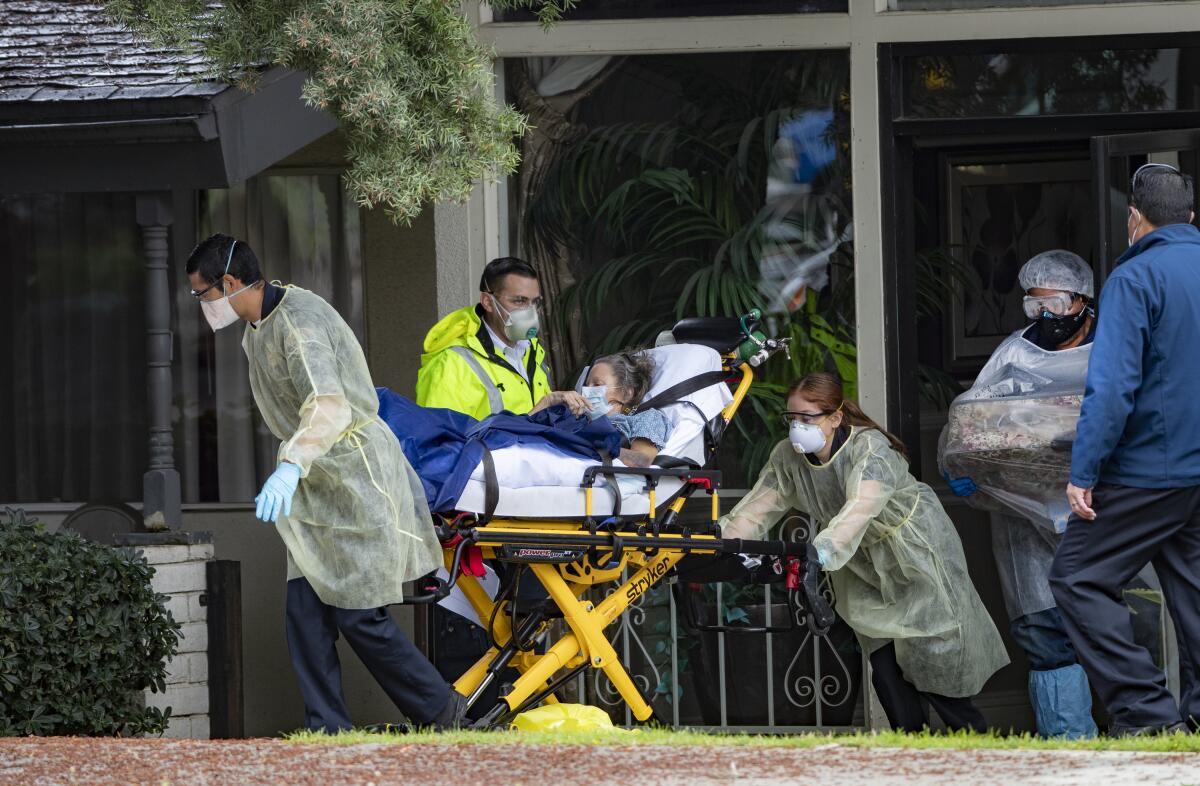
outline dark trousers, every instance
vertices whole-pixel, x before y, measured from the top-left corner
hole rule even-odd
[[[433,613],[435,637],[436,641],[434,663],[441,676],[449,683],[455,682],[482,658],[490,648],[487,631],[467,618],[438,606],[433,606]],[[500,699],[502,683],[515,681],[519,674],[515,669],[505,668],[497,679],[493,680],[469,710],[466,717],[476,721],[494,707]]]
[[[335,645],[340,632],[397,708],[410,720],[418,724],[428,724],[445,709],[450,698],[449,687],[429,661],[397,626],[385,608],[354,610],[335,608],[322,602],[306,579],[300,578],[287,582],[286,631],[289,650],[305,706],[305,727],[311,730],[333,732],[352,728],[342,689],[340,659]]]
[[[962,730],[987,731],[987,726],[982,714],[969,698],[956,698],[918,691],[903,675],[896,659],[894,644],[890,643],[871,654],[872,683],[890,723],[894,731],[917,732],[929,727],[929,717],[924,701],[931,705],[949,730]]]
[[[436,605],[433,612],[434,646],[434,663],[441,675],[449,682],[455,682],[482,658],[491,647],[488,631],[468,618]],[[518,576],[511,573],[516,567],[496,561],[488,563],[497,571],[502,586],[513,579],[518,583],[515,591],[519,607],[526,609],[547,599],[549,595],[532,571],[522,570]],[[476,721],[499,703],[501,690],[505,683],[513,683],[519,676],[519,671],[508,666],[494,679],[470,708],[466,717]],[[539,644],[536,649],[540,652],[545,648]]]
[[[1200,718],[1200,692],[1196,683],[1196,654],[1200,652],[1200,487],[1177,489],[1140,489],[1101,483],[1093,490],[1093,508],[1098,516],[1092,523],[1072,516],[1050,572],[1050,584],[1082,665],[1112,718],[1114,728],[1162,727],[1190,718],[1195,725]],[[1178,637],[1184,691],[1178,706],[1168,691],[1165,676],[1146,649],[1135,643],[1130,613],[1123,598],[1123,590],[1147,563],[1153,564]]]
[[[1076,664],[1078,659],[1060,612],[1056,607],[1022,616],[1012,621],[1010,629],[1014,640],[1025,653],[1029,662],[1030,669],[1036,671],[1051,671]]]

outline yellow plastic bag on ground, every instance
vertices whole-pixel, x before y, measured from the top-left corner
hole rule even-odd
[[[562,731],[624,731],[614,727],[609,715],[601,709],[593,706],[574,704],[559,703],[546,705],[523,712],[516,716],[511,725],[512,729],[523,731],[553,732]]]

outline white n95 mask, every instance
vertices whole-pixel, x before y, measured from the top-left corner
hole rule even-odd
[[[826,440],[824,433],[819,426],[811,424],[805,424],[793,419],[789,428],[789,439],[795,451],[801,454],[814,454],[826,446]]]
[[[239,317],[230,303],[230,299],[245,291],[250,287],[242,287],[244,288],[214,301],[201,301],[202,311],[211,328],[215,332],[238,321]]]
[[[201,301],[202,311],[211,328],[215,332],[238,321],[239,317],[232,307],[230,301],[232,297],[245,291],[246,287],[236,293],[224,294],[224,282],[221,283],[223,297],[213,301]],[[229,272],[233,254],[238,242],[234,240],[230,247],[225,268],[222,277]]]
[[[589,404],[588,415],[589,419],[594,420],[606,415],[612,407],[607,400],[607,386],[583,386],[581,389],[581,394]]]

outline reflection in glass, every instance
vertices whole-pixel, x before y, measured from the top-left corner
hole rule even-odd
[[[134,196],[128,193],[48,194],[0,195],[0,258],[3,262],[4,282],[0,297],[4,341],[0,347],[0,499],[7,503],[110,500],[133,501],[142,499],[142,475],[147,468],[145,325],[145,259],[134,212]]]
[[[793,337],[792,363],[781,356],[762,370],[754,405],[744,409],[726,441],[736,476],[755,474],[781,432],[779,387],[810,370],[838,370],[853,392],[856,379],[854,335],[849,159],[848,60],[845,52],[785,53],[535,59],[509,62],[509,91],[534,128],[524,139],[516,215],[518,247],[539,269],[552,322],[551,355],[563,380],[597,353],[652,344],[657,334],[685,316],[738,316],[756,308],[766,312],[772,332]]]
[[[951,366],[957,370],[980,365],[1008,335],[1029,323],[1023,311],[1023,292],[1016,278],[1022,265],[1036,254],[1055,248],[1069,249],[1091,263],[1095,261],[1095,230],[1089,162],[1086,158],[1029,160],[1016,154],[1004,157],[999,156],[951,159],[947,162],[946,185],[947,225],[950,247],[972,280],[947,303],[950,333],[948,340]]]
[[[266,279],[307,288],[330,301],[363,340],[361,245],[358,208],[343,192],[340,176],[331,174],[262,175],[230,189],[213,189],[201,193],[199,238],[219,231],[247,241],[254,250]],[[276,465],[277,442],[262,423],[250,391],[246,359],[240,344],[244,327],[236,325],[213,334],[182,283],[177,293],[179,356],[183,360],[176,364],[176,450],[185,502],[248,502]]]
[[[675,17],[810,13],[845,13],[848,9],[848,0],[585,0],[563,16],[565,20],[631,19]],[[536,22],[536,15],[528,10],[497,11],[495,20],[506,22]]]
[[[952,10],[998,8],[1009,8],[1107,4],[1115,4],[1135,2],[1144,2],[1144,0],[889,0],[888,5],[890,10]],[[1160,0],[1160,2],[1169,2],[1181,0]]]
[[[1089,51],[922,55],[904,59],[904,116],[909,117],[966,117],[1109,113],[1194,109],[1198,81],[1196,69],[1200,48],[1173,49],[1119,49]]]

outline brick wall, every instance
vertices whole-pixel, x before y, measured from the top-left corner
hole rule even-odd
[[[166,693],[145,691],[145,705],[164,709],[171,706],[172,714],[164,737],[177,738],[208,739],[210,735],[209,712],[207,616],[204,598],[207,586],[206,563],[213,559],[213,546],[210,542],[187,545],[138,545],[148,562],[156,571],[151,583],[156,591],[170,597],[165,607],[182,626],[177,655],[167,663]]]

